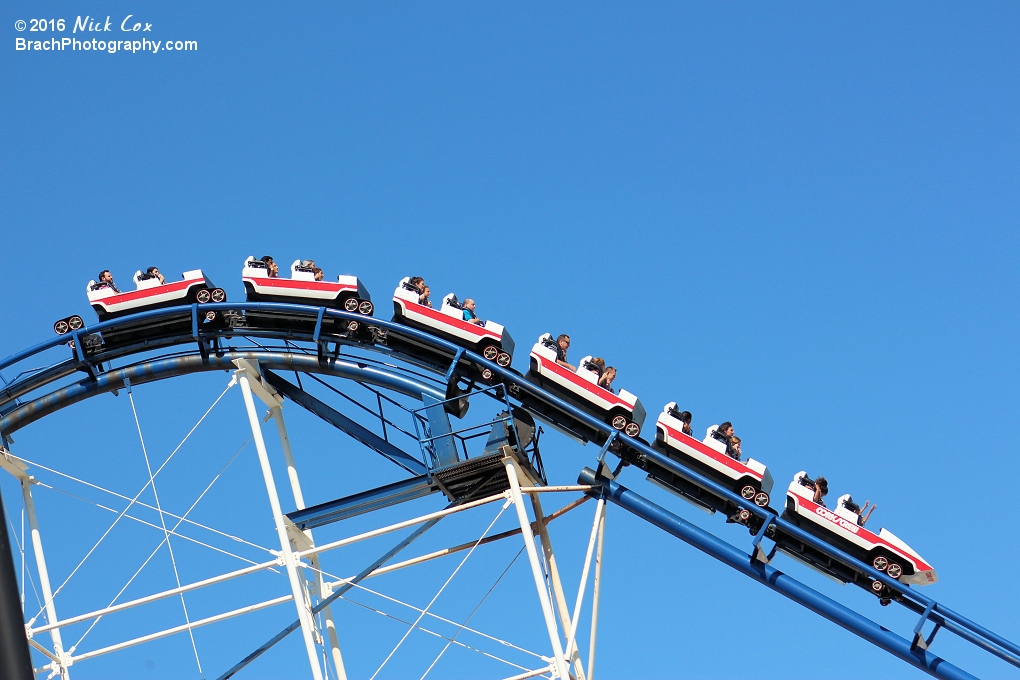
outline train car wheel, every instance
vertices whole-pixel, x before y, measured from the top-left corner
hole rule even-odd
[[[872,565],[875,569],[881,572],[885,572],[889,566],[889,562],[887,558],[882,555],[878,555],[873,559]]]
[[[871,589],[876,593],[881,593],[885,588],[884,584],[876,580],[871,583]]]
[[[217,313],[214,311],[210,310],[205,313],[205,320],[208,322],[214,321],[216,318]]]
[[[902,566],[894,562],[890,562],[886,571],[889,576],[894,579],[898,579],[902,576],[903,570]]]
[[[84,323],[81,317],[77,315],[72,315],[67,321],[70,330],[77,330],[83,327]]]
[[[750,485],[746,485],[742,487],[740,492],[741,496],[746,500],[750,501],[756,496],[757,490],[754,486]]]
[[[492,379],[493,374],[491,369],[486,368],[481,371],[481,376],[483,380],[488,381]]]
[[[505,352],[499,352],[496,358],[496,362],[499,366],[504,367],[508,367],[511,363],[512,359],[511,355]]]
[[[495,346],[491,345],[487,345],[482,351],[482,355],[486,360],[493,361],[498,357],[499,351]]]
[[[69,324],[64,320],[60,320],[54,324],[54,330],[56,334],[61,335],[66,334],[69,330]]]
[[[358,311],[359,303],[358,298],[349,298],[344,301],[343,306],[346,312],[354,312]]]
[[[620,415],[615,415],[611,421],[611,425],[614,429],[619,430],[623,430],[627,424],[627,420],[624,416]]]
[[[767,507],[769,503],[769,495],[763,491],[757,493],[754,498],[754,501],[757,506],[763,508]]]
[[[745,508],[742,508],[738,513],[738,519],[742,522],[747,522],[751,516],[751,512]]]
[[[196,297],[196,301],[202,304],[207,303],[211,300],[211,295],[210,291],[206,289],[202,289],[197,292]]]
[[[359,322],[354,320],[347,321],[347,328],[349,332],[356,332],[360,326]]]
[[[226,294],[224,290],[219,288],[216,288],[211,291],[211,297],[212,301],[217,303],[226,301]]]
[[[366,300],[362,300],[358,306],[358,310],[362,315],[371,316],[374,311],[374,306],[371,302]]]
[[[640,427],[637,423],[633,422],[628,422],[624,430],[626,435],[632,437],[636,437],[640,432]]]

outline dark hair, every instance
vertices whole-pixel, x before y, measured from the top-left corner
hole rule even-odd
[[[727,428],[731,428],[732,427],[732,423],[728,421],[727,421],[719,425],[717,429],[718,432],[723,433]]]
[[[822,495],[827,494],[828,490],[827,481],[824,476],[819,476],[814,479],[816,485],[821,491]]]
[[[158,267],[152,266],[154,267],[151,267],[147,268],[146,273],[151,276],[157,271],[158,271]]]
[[[110,270],[106,269],[99,271],[98,280],[102,280],[104,274],[106,274],[110,273]]]
[[[570,336],[566,334],[560,334],[556,339],[557,343],[563,340],[570,340]]]
[[[687,411],[682,411],[679,416],[679,420],[680,420],[690,426],[692,420],[692,416],[691,412]]]
[[[262,261],[268,264],[274,261],[272,257],[268,255],[266,255],[261,258],[261,262]]]

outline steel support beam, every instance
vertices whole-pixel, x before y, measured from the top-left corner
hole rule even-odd
[[[314,637],[315,631],[314,622],[308,603],[308,596],[299,576],[297,561],[294,557],[290,542],[262,432],[260,419],[254,403],[252,386],[250,377],[259,380],[259,375],[251,375],[252,368],[238,368],[235,374],[240,385],[268,496],[280,544],[283,561],[289,580],[312,673],[313,680],[322,680],[323,676],[319,662]],[[266,389],[259,384],[260,392]]]
[[[614,503],[788,598],[905,661],[911,665],[935,677],[953,680],[976,680],[975,677],[935,655],[912,646],[910,642],[778,570],[760,562],[728,543],[692,524],[612,480],[597,477],[593,470],[585,468],[579,476],[579,483],[602,485],[602,489],[589,492],[593,496],[604,493],[607,500]]]
[[[587,680],[594,680],[595,657],[600,596],[602,563],[606,517],[606,504],[603,504],[599,523],[598,538],[598,543],[595,558],[595,570],[594,574],[590,640],[588,666],[587,665],[588,676]]]
[[[424,474],[380,487],[302,509],[290,513],[286,516],[301,529],[314,528],[386,507],[435,493],[439,490]]]
[[[553,665],[560,679],[566,680],[570,677],[551,601],[545,585],[545,580],[539,559],[534,535],[524,502],[518,477],[518,469],[512,457],[507,456],[504,462],[510,486],[511,497],[514,503],[535,583],[553,653]]]
[[[569,631],[571,619],[554,552],[540,498],[538,493],[530,493],[529,498],[531,502],[548,571],[560,623],[564,631]],[[578,651],[574,648],[569,654],[577,680],[585,680],[585,675]],[[569,639],[564,643],[569,645]]]
[[[31,532],[33,548],[40,588],[44,603],[43,610],[46,614],[47,620],[51,623],[58,621],[53,600],[54,596],[51,586],[31,487],[36,481],[27,471],[27,466],[10,456],[6,450],[0,449],[0,467],[19,480],[21,486],[23,501]],[[58,667],[62,680],[69,679],[68,665],[70,665],[64,651],[59,629],[53,628],[50,632],[53,648],[53,655],[58,661],[54,662]],[[29,628],[37,617],[33,618],[28,624]]]
[[[274,405],[270,411],[276,424],[287,469],[295,505],[299,511],[306,508],[293,453],[282,412],[282,405]],[[326,606],[321,611],[328,639],[332,661],[338,680],[346,680],[347,676],[341,652],[333,614],[330,607]],[[318,553],[308,557],[314,572],[314,583],[318,599],[323,601],[328,595],[328,588],[324,581]],[[299,530],[295,526],[294,531],[300,532],[298,539],[304,538],[301,546],[293,546],[298,549],[314,546],[314,540],[310,529]]]
[[[23,617],[12,551],[7,530],[7,520],[3,508],[2,499],[0,499],[0,677],[12,680],[33,680],[34,676]]]

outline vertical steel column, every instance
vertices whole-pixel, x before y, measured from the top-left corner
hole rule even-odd
[[[595,549],[602,511],[605,504],[604,498],[599,498],[593,522],[581,576],[579,580],[578,590],[573,613],[568,629],[567,650],[568,655],[578,655],[576,638],[579,619],[584,599],[584,592],[586,588],[592,557]]]
[[[588,665],[588,680],[594,680],[594,669],[600,592],[602,563],[607,504],[603,504],[599,525],[598,542],[595,559],[595,571],[593,579],[593,593],[590,643]]]
[[[560,621],[564,631],[570,631],[570,613],[566,600],[544,514],[538,493],[530,493],[529,497],[534,511],[540,539],[549,573]],[[570,656],[577,680],[585,680],[584,670],[581,663],[579,652],[575,646],[570,652]]]
[[[569,673],[562,645],[560,641],[558,628],[553,613],[553,607],[546,589],[544,577],[539,560],[534,536],[523,500],[516,465],[511,457],[505,457],[504,462],[510,486],[511,496],[515,505],[523,537],[531,566],[536,587],[552,648],[554,657],[554,665],[560,680],[569,680]]]
[[[33,496],[31,490],[31,486],[34,480],[29,474],[23,473],[20,477],[23,499],[29,522],[41,593],[44,599],[44,606],[48,621],[53,624],[58,620],[53,601],[53,595],[47,569]],[[66,661],[59,629],[55,628],[50,631],[54,654],[60,661],[60,675],[63,680],[68,680],[69,672],[65,665]]]
[[[306,508],[289,438],[282,412],[282,406],[276,405],[269,409],[276,424],[289,477],[296,508],[301,510]],[[339,680],[346,680],[347,676],[341,652],[336,628],[330,606],[328,604],[322,611],[334,666]],[[328,596],[326,585],[323,578],[318,554],[314,554],[310,556],[311,564],[315,571],[315,583],[320,601]],[[311,530],[307,529],[302,532],[307,538],[313,547],[314,543]]]
[[[7,530],[7,520],[0,501],[0,677],[11,680],[33,680],[34,676],[20,601],[12,551]]]
[[[281,548],[282,555],[290,583],[311,668],[313,679],[319,680],[323,678],[314,640],[314,623],[310,610],[305,604],[306,592],[303,588],[291,547],[270,463],[261,430],[261,423],[255,406],[247,369],[241,368],[235,374],[240,384],[268,495]]]

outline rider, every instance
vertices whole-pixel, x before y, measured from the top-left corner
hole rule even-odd
[[[819,476],[813,480],[805,479],[808,487],[814,490],[812,501],[824,507],[826,506],[822,498],[827,495],[828,489],[826,477]]]
[[[470,323],[480,325],[484,325],[485,322],[477,317],[475,313],[476,305],[474,299],[468,298],[464,300],[462,307],[463,320]]]
[[[739,459],[739,452],[735,456],[733,451],[732,440],[734,433],[734,429],[731,423],[727,421],[718,426],[711,436],[726,445],[726,454],[733,458]]]
[[[165,285],[165,279],[159,271],[157,267],[149,267],[145,273],[145,278],[155,278],[159,280],[161,285]]]
[[[866,500],[864,505],[857,514],[858,514],[858,525],[863,527],[868,520],[872,513],[876,508],[878,504],[871,504],[870,500]]]
[[[605,368],[605,369],[601,377],[598,382],[598,386],[602,387],[610,392],[615,394],[615,392],[611,385],[617,374],[615,367],[609,366]]]
[[[106,287],[112,289],[114,292],[119,294],[120,292],[114,282],[112,275],[108,269],[100,271],[98,281],[92,288],[95,290]]]
[[[741,441],[735,434],[731,436],[730,442],[730,446],[727,452],[734,459],[739,461],[741,458],[741,449],[740,445]]]
[[[269,278],[278,278],[279,272],[279,268],[276,264],[271,256],[266,255],[260,259],[265,263]]]
[[[680,411],[678,407],[674,404],[670,406],[668,412],[669,414],[683,423],[682,432],[688,436],[692,436],[693,432],[691,427],[692,415],[690,411]]]
[[[570,336],[566,334],[560,334],[557,339],[555,348],[556,354],[556,363],[557,363],[573,371],[577,368],[567,362],[567,351],[570,346]]]

